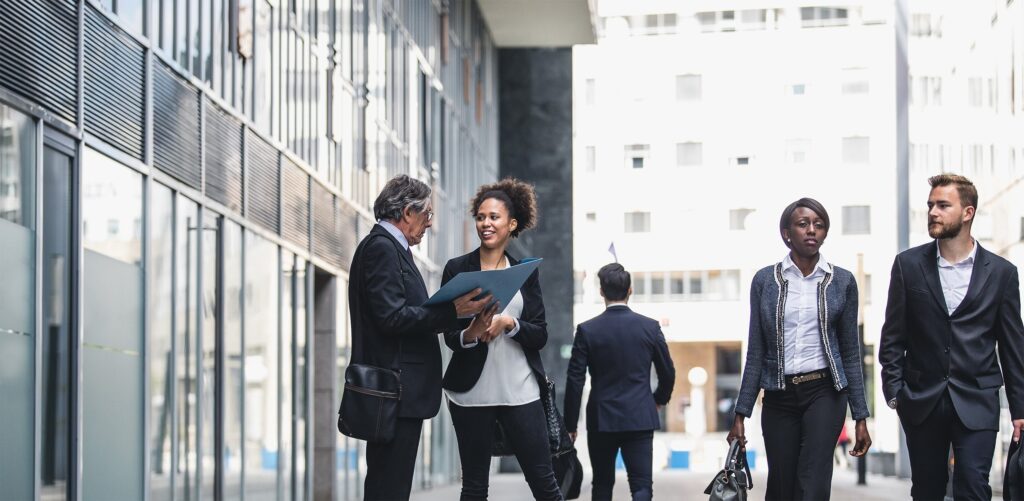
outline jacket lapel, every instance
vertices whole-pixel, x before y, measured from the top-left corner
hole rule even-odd
[[[991,272],[989,253],[976,243],[978,247],[973,266],[972,273],[968,289],[962,301],[954,311],[951,316],[956,316],[965,310],[979,295],[981,290],[983,290]]]
[[[927,247],[919,262],[926,283],[933,297],[943,312],[949,313],[942,290],[941,284],[938,272],[937,251],[937,243],[934,243]]]

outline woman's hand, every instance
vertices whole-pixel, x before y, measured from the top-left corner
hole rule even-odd
[[[855,429],[856,443],[854,448],[849,453],[851,456],[858,457],[864,456],[868,451],[872,443],[869,433],[866,426],[866,420],[862,419],[856,422]]]
[[[486,337],[494,316],[498,309],[498,303],[495,302],[473,317],[469,327],[465,331],[463,337],[463,342],[467,344],[480,341],[485,342],[491,340]]]
[[[745,435],[744,416],[737,414],[736,413],[733,425],[727,437],[727,442],[731,443],[735,440],[740,440],[741,450],[745,450],[745,446],[747,442]]]
[[[497,337],[505,334],[513,329],[515,325],[515,322],[512,317],[498,314],[500,315],[494,315],[484,335],[482,336],[481,341],[485,342],[489,342]]]

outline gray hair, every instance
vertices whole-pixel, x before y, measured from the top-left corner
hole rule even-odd
[[[431,195],[431,188],[423,182],[403,174],[395,177],[388,181],[383,189],[376,199],[373,207],[374,215],[377,220],[397,221],[401,219],[406,208],[410,207],[416,212],[423,212]]]

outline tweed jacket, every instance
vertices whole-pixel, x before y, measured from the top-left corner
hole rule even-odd
[[[782,274],[782,262],[760,269],[753,278],[750,290],[750,318],[747,354],[735,410],[737,414],[749,417],[760,390],[777,391],[785,389],[784,316],[788,282]],[[849,394],[849,405],[855,421],[869,416],[865,395],[862,360],[857,324],[858,312],[858,289],[853,276],[849,271],[832,265],[832,273],[827,273],[818,285],[818,319],[820,333],[835,391],[847,390]]]

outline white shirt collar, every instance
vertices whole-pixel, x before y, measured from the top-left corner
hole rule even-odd
[[[407,239],[400,229],[390,222],[385,220],[382,220],[377,223],[387,231],[401,243],[404,249],[409,250],[409,244]]]
[[[819,258],[815,266],[815,271],[810,275],[812,276],[816,274],[817,270],[821,270],[824,274],[832,273],[832,266],[827,261],[823,254],[819,253]],[[795,263],[791,258],[790,254],[787,252],[782,262],[782,271],[784,272],[791,268],[797,268],[795,271],[798,275],[803,276],[802,272],[798,269]]]
[[[943,257],[941,255],[938,244],[936,244],[936,255],[939,268],[940,267],[953,267],[959,265],[973,264],[977,254],[978,246],[976,240],[972,239],[973,247],[967,258],[957,263],[950,263]]]
[[[627,308],[628,306],[627,304],[623,303],[615,303],[607,306],[606,309],[609,309],[618,307]]]

